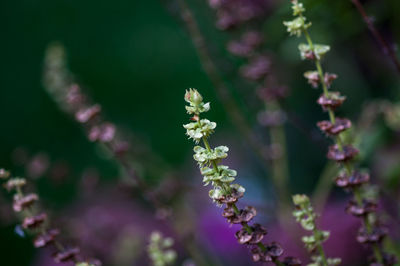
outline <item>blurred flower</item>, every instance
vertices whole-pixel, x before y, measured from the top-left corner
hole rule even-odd
[[[27,167],[26,165],[27,176],[31,178],[38,178],[44,175],[44,174],[48,169],[50,165],[50,161],[49,157],[46,153],[42,152],[35,154],[29,161]]]

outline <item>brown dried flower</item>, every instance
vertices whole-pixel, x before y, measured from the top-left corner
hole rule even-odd
[[[95,117],[99,114],[101,110],[101,106],[97,104],[87,108],[83,108],[76,112],[75,117],[78,122],[82,123],[86,123]]]
[[[339,92],[331,92],[327,95],[329,96],[321,95],[317,101],[318,104],[322,106],[324,110],[325,110],[329,109],[334,110],[342,105],[346,98],[345,96],[341,96]]]
[[[387,228],[378,226],[373,228],[371,233],[368,233],[368,232],[367,228],[363,227],[361,227],[358,233],[357,237],[357,241],[361,243],[376,243],[381,242],[381,241],[387,234]]]
[[[44,223],[47,218],[47,214],[43,213],[40,213],[40,214],[28,217],[25,217],[22,224],[22,227],[26,229],[34,229],[39,227]]]
[[[369,214],[367,213],[375,212],[377,209],[377,204],[374,202],[370,200],[365,200],[362,202],[362,206],[359,206],[356,201],[352,200],[350,200],[346,208],[346,211],[351,214],[355,216],[359,217]]]
[[[357,149],[350,145],[346,145],[342,147],[342,149],[341,150],[337,144],[329,146],[328,154],[327,155],[328,159],[330,159],[339,162],[345,162],[351,160],[357,155],[359,151]]]
[[[56,236],[58,236],[60,232],[58,229],[51,229],[47,231],[46,232],[35,237],[34,241],[34,245],[37,249],[38,248],[44,247],[51,243],[55,240]]]
[[[318,122],[317,125],[320,129],[320,130],[324,132],[328,135],[334,136],[339,134],[352,126],[352,124],[350,120],[345,118],[336,118],[335,123],[336,124],[332,124],[330,121],[326,120]]]
[[[251,232],[250,232],[245,228],[244,227],[237,231],[235,235],[238,240],[239,244],[256,244],[260,242],[267,233],[267,230],[259,224],[255,224],[252,226],[250,226],[251,230]]]
[[[109,142],[113,140],[115,135],[116,129],[114,125],[110,123],[106,122],[99,125],[97,125],[91,128],[89,132],[89,137],[88,135],[89,140],[94,142],[96,141],[105,142]]]
[[[370,178],[368,173],[362,173],[358,171],[355,171],[349,176],[345,173],[340,174],[336,179],[335,182],[338,187],[348,188],[351,187],[356,187],[366,183],[368,183]]]
[[[238,199],[243,197],[244,193],[235,189],[236,188],[232,188],[231,191],[231,193],[227,195],[222,195],[217,199],[215,200],[219,203],[217,204],[228,204],[235,203],[239,200]]]
[[[31,193],[21,197],[19,194],[15,194],[14,197],[13,208],[15,212],[19,212],[29,207],[35,202],[38,200],[38,195],[33,193]]]
[[[76,256],[80,253],[80,249],[76,247],[72,248],[65,249],[64,251],[57,252],[54,256],[55,263],[56,262],[58,263],[63,262],[74,261],[76,260]]]

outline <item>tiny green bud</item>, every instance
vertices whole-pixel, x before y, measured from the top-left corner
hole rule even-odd
[[[302,3],[298,3],[298,1],[294,1],[291,3],[293,3],[292,7],[293,11],[293,15],[296,16],[300,15],[304,12],[306,11]]]
[[[319,60],[323,58],[329,51],[330,50],[330,46],[326,45],[316,44],[313,46],[313,50],[308,44],[301,43],[303,44],[300,44],[298,48],[299,48],[302,60],[303,59],[314,59],[311,57],[315,56],[314,57]]]
[[[304,194],[297,194],[292,197],[293,201],[294,204],[297,205],[304,205],[309,203],[310,202],[308,197]]]
[[[169,238],[165,238],[163,242],[163,246],[164,248],[168,248],[172,246],[174,244],[174,240],[172,238],[168,237]]]
[[[199,92],[195,89],[190,88],[189,90],[186,90],[185,96],[185,100],[190,103],[193,103],[195,105],[199,105],[203,100],[203,98]]]
[[[175,251],[169,248],[173,245],[174,242],[172,238],[163,238],[163,235],[159,232],[156,231],[151,233],[150,238],[150,242],[147,248],[148,254],[152,261],[152,265],[157,266],[165,266],[174,264],[176,259],[177,255]]]
[[[150,238],[152,243],[153,242],[159,242],[161,239],[161,233],[157,231],[153,232],[152,231]]]
[[[307,23],[304,21],[306,20],[305,17],[301,16],[296,18],[291,21],[284,21],[283,23],[287,28],[287,33],[288,31],[290,35],[294,35],[298,37],[300,37],[302,33],[302,31],[307,29],[311,26],[311,22]]]
[[[328,257],[327,262],[329,266],[333,266],[341,264],[341,259],[339,258],[329,258]]]

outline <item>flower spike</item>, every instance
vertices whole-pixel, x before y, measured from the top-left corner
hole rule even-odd
[[[259,224],[249,225],[249,222],[256,216],[257,212],[255,208],[247,205],[244,209],[240,209],[235,205],[239,198],[243,197],[245,188],[238,184],[234,183],[237,175],[236,171],[231,169],[227,166],[221,164],[221,161],[227,157],[229,148],[225,146],[220,146],[215,148],[211,148],[208,139],[216,127],[216,123],[205,119],[200,119],[200,113],[209,111],[210,107],[209,103],[203,103],[203,98],[196,89],[191,89],[185,92],[185,101],[190,105],[185,107],[189,114],[194,115],[198,118],[188,124],[184,125],[187,135],[197,144],[202,141],[205,147],[197,145],[193,148],[195,154],[193,157],[199,165],[200,171],[203,176],[203,182],[205,186],[211,185],[212,187],[209,192],[210,198],[219,206],[226,205],[222,214],[230,224],[239,224],[243,227],[235,233],[238,243],[250,246],[253,260],[256,262],[272,262],[276,265],[296,266],[302,264],[299,260],[291,257],[287,257],[282,261],[278,260],[284,251],[279,244],[273,242],[269,244],[265,244],[262,242],[268,231]]]
[[[372,200],[368,198],[364,190],[368,190],[369,176],[367,173],[360,173],[356,168],[354,160],[359,151],[349,143],[345,143],[342,133],[352,127],[352,122],[346,118],[337,118],[335,114],[335,110],[342,105],[346,98],[338,92],[333,92],[329,91],[333,80],[337,78],[336,74],[324,73],[321,63],[323,56],[330,50],[330,46],[324,45],[314,44],[308,31],[311,24],[304,24],[305,18],[302,13],[306,11],[302,4],[297,0],[292,0],[292,6],[294,18],[293,22],[283,22],[287,27],[290,34],[299,36],[304,35],[308,44],[300,44],[299,48],[302,59],[308,59],[314,62],[316,69],[315,71],[309,71],[304,74],[309,83],[316,89],[319,85],[322,87],[323,93],[318,100],[317,103],[322,106],[323,111],[327,111],[329,115],[329,120],[322,121],[317,123],[318,127],[328,136],[334,140],[334,144],[329,147],[327,155],[328,159],[335,161],[342,166],[342,171],[335,181],[337,185],[351,192],[353,196],[346,208],[346,212],[362,219],[362,225],[357,238],[358,242],[363,243],[367,243],[372,249],[374,257],[371,261],[371,265],[391,265],[395,258],[392,256],[385,254],[380,243],[387,234],[387,230],[379,224],[379,220],[376,216],[377,205],[376,199]],[[309,212],[308,220],[312,222],[312,216]],[[302,198],[298,196],[293,200],[298,201]],[[312,239],[308,238],[306,239],[307,243]],[[301,211],[296,213],[300,215]]]

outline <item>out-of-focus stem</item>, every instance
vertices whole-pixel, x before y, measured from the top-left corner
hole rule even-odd
[[[280,212],[285,214],[289,206],[289,194],[288,190],[289,174],[289,165],[287,155],[286,134],[284,124],[280,124],[275,126],[269,127],[270,141],[272,145],[279,145],[279,153],[276,158],[271,159],[272,177],[273,179],[278,191],[278,198],[280,206]],[[274,101],[272,102],[266,103],[266,110],[281,110],[281,107],[278,101]]]
[[[184,0],[177,0],[181,10],[181,15],[187,29],[197,52],[204,70],[209,77],[227,114],[231,121],[245,139],[251,148],[267,167],[268,167],[270,163],[268,158],[264,155],[263,149],[264,145],[251,129],[246,119],[243,115],[239,107],[220,74],[211,57],[203,36],[199,29],[198,25],[189,7]]]
[[[397,71],[400,75],[400,62],[394,50],[391,45],[387,42],[376,28],[371,18],[367,15],[365,10],[363,6],[359,0],[351,0],[361,15],[368,28],[376,40],[378,42],[382,49],[384,54],[388,56],[396,68]]]
[[[286,137],[283,125],[271,130],[271,143],[278,143],[282,149],[282,157],[272,161],[264,151],[266,147],[254,133],[250,128],[246,120],[232,95],[221,76],[210,55],[206,45],[205,40],[189,7],[184,0],[177,0],[181,9],[182,17],[192,40],[204,69],[213,84],[227,114],[234,125],[245,139],[250,147],[261,160],[266,167],[270,166],[272,170],[272,182],[277,190],[279,202],[283,207],[279,209],[283,214],[289,205],[289,200],[287,188],[289,175],[287,158]],[[280,108],[279,104],[277,102],[277,108]]]

